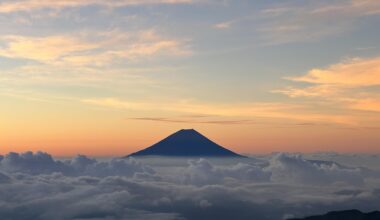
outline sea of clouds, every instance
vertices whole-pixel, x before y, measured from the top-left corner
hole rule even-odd
[[[10,153],[0,157],[0,219],[5,220],[32,219],[37,220],[74,219],[79,220],[148,219],[237,219],[278,220],[324,213],[328,211],[355,208],[363,211],[380,210],[380,169],[376,165],[380,158],[375,155],[359,155],[327,154],[299,155],[280,153],[259,157],[240,159],[158,158],[137,158],[97,160],[82,155],[69,159],[57,159],[46,153]],[[339,157],[340,163],[325,160]],[[360,160],[365,162],[374,166],[360,166]],[[354,165],[348,162],[355,161]]]

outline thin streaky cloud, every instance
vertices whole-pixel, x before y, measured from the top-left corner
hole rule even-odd
[[[216,29],[229,29],[233,23],[235,21],[226,21],[228,22],[223,22],[215,24],[213,27]]]
[[[380,12],[380,1],[354,1],[343,1],[334,4],[328,3],[321,4],[315,3],[305,5],[283,4],[276,6],[266,8],[261,11],[263,22],[256,29],[262,36],[266,43],[263,45],[273,45],[298,42],[304,42],[317,41],[324,38],[341,35],[341,34],[358,28],[357,21],[365,17],[378,15]]]
[[[151,122],[173,123],[196,124],[204,124],[227,125],[262,125],[270,125],[276,127],[289,127],[300,126],[304,127],[313,126],[325,126],[337,128],[341,128],[341,126],[335,126],[331,124],[325,123],[314,123],[310,122],[298,123],[282,123],[268,122],[258,121],[250,119],[234,120],[191,120],[184,118],[178,118],[156,117],[138,117],[136,118],[128,118],[128,120],[153,121]]]
[[[182,115],[179,117],[188,118],[206,118],[211,116],[213,115],[199,114],[190,114],[186,115]]]
[[[108,98],[100,98],[84,99],[81,101],[85,104],[97,105],[109,108],[113,108],[125,110],[135,110],[148,111],[152,110],[169,112],[174,113],[197,114],[207,114],[215,116],[234,117],[244,117],[288,119],[312,122],[326,122],[352,125],[357,123],[354,117],[342,114],[328,114],[313,112],[301,105],[294,105],[283,103],[244,103],[233,106],[226,104],[220,104],[204,103],[186,100],[177,102],[159,102],[155,103],[151,102],[139,102],[122,100],[114,97]]]
[[[376,97],[378,98],[372,98],[354,99],[348,104],[349,106],[349,108],[357,110],[365,111],[374,112],[380,113],[380,97]]]
[[[116,31],[108,32],[86,33],[66,35],[59,35],[39,37],[11,35],[7,36],[0,36],[0,42],[5,45],[0,49],[0,56],[18,59],[28,59],[49,64],[61,64],[73,66],[95,65],[97,67],[111,64],[115,59],[122,59],[132,61],[138,59],[159,55],[176,56],[186,56],[192,53],[188,45],[184,41],[162,36],[153,30],[144,30],[136,32],[126,32]],[[95,35],[99,39],[91,40]]]
[[[370,47],[359,47],[354,49],[354,50],[361,51],[365,51],[374,50],[378,48],[374,46]]]
[[[254,124],[254,122],[250,120],[195,120],[177,119],[165,118],[147,117],[143,117],[139,118],[128,118],[132,120],[152,121],[158,122],[175,123],[180,123],[199,124],[217,124],[230,125],[249,124]]]

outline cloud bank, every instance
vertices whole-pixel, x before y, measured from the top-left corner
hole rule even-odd
[[[379,177],[378,172],[358,167],[347,167],[334,162],[318,160],[306,160],[301,155],[277,154],[261,159],[247,159],[240,161],[231,161],[207,159],[190,160],[184,165],[182,160],[169,166],[160,166],[160,160],[167,162],[168,158],[142,159],[114,159],[99,161],[82,155],[68,160],[56,160],[48,154],[27,152],[22,154],[12,153],[0,157],[0,215],[4,219],[122,219],[233,219],[282,219],[321,213],[336,209],[356,208],[366,210],[379,209],[380,199]],[[154,165],[148,165],[155,159]]]

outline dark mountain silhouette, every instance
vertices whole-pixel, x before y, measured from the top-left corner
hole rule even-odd
[[[143,150],[133,153],[127,156],[177,156],[192,157],[196,156],[213,157],[244,157],[227,149],[213,142],[198,132],[193,129],[183,129],[178,131],[157,143]]]
[[[380,212],[376,211],[368,213],[362,213],[361,211],[357,210],[346,210],[342,211],[336,211],[330,212],[324,215],[314,216],[303,218],[299,218],[287,219],[290,220],[380,220]]]

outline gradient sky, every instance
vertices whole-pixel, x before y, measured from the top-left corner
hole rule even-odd
[[[274,151],[299,151],[380,152],[380,0],[265,1],[243,0],[59,0],[0,0],[0,155],[10,151],[42,150],[57,156],[74,155],[78,153],[97,156],[124,155],[150,145],[180,128],[194,128],[224,146],[241,153],[266,153]]]

